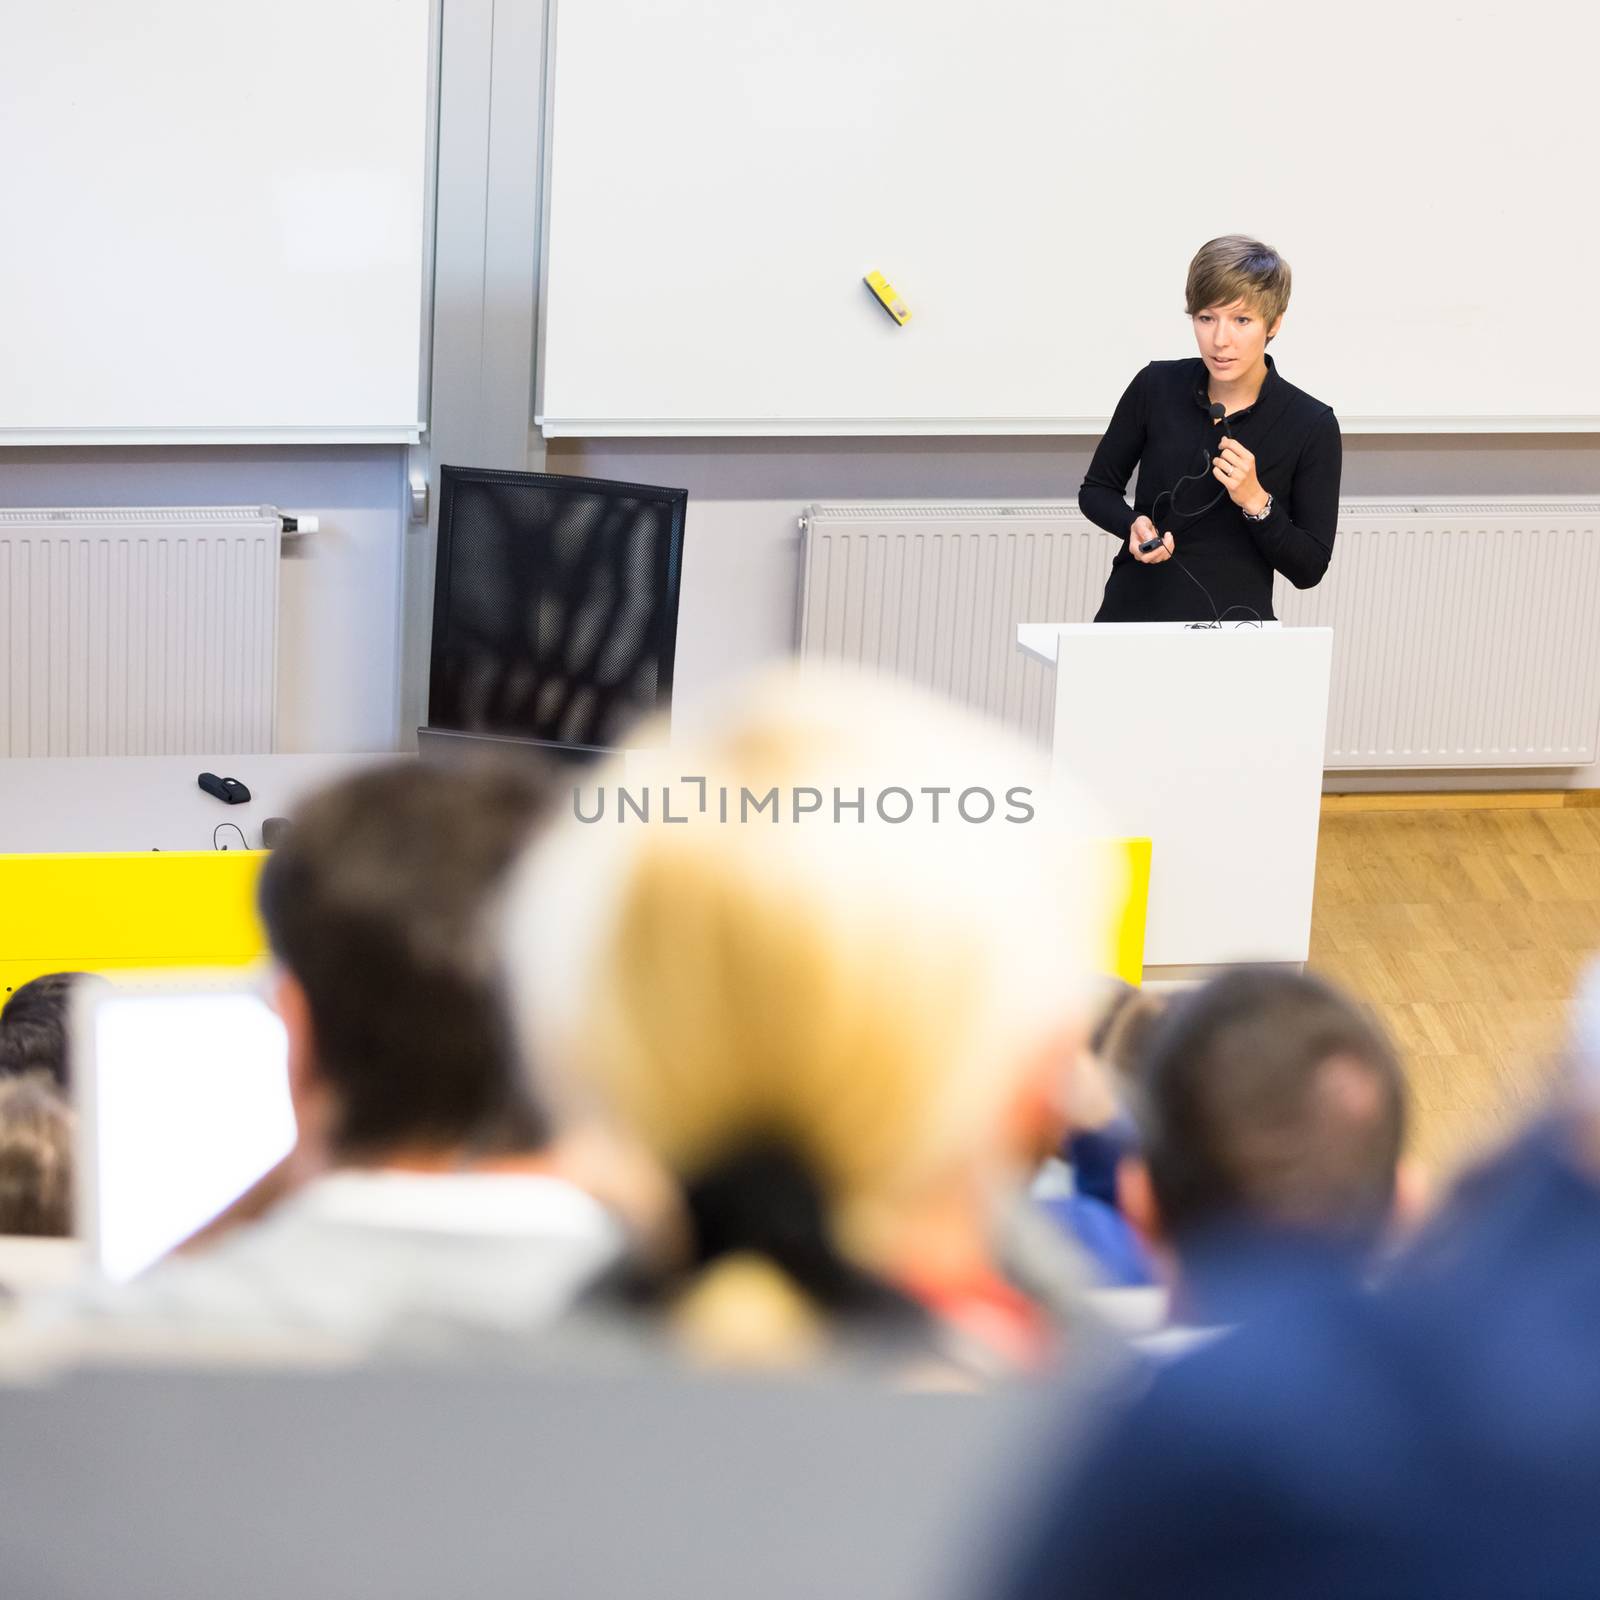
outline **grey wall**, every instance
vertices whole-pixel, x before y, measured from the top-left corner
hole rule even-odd
[[[525,469],[542,467],[542,449],[530,438],[538,282],[545,35],[545,0],[435,0],[442,7],[438,73],[432,375],[429,437],[412,458],[412,470],[430,482],[430,518],[407,542],[401,624],[404,647],[399,689],[401,743],[414,743],[414,729],[425,720],[440,466],[449,465]]]
[[[791,648],[795,623],[799,513],[811,501],[834,499],[1073,499],[1094,443],[1078,438],[928,439],[818,441],[551,440],[543,447],[548,469],[688,488],[690,498],[674,714],[680,726],[694,723],[721,681]],[[1600,495],[1600,440],[1592,436],[1367,436],[1346,439],[1344,492],[1351,496]],[[1539,782],[1570,781],[1560,775],[1545,775]]]
[[[283,574],[279,685],[279,748],[288,752],[384,750],[405,743],[411,716],[401,714],[402,557],[411,549],[417,617],[406,651],[413,685],[426,682],[429,539],[406,521],[406,451],[384,447],[218,448],[181,449],[31,449],[0,452],[0,506],[270,503],[320,514],[322,532],[287,544]],[[691,502],[680,633],[677,698],[679,724],[691,726],[722,682],[791,648],[795,618],[799,512],[813,499],[1071,498],[1093,442],[1073,439],[929,439],[879,440],[550,441],[525,462],[552,470],[687,487]],[[1582,494],[1600,497],[1600,440],[1590,437],[1392,437],[1347,439],[1345,487],[1352,495]],[[439,459],[475,459],[458,423],[459,449]]]
[[[406,451],[398,447],[317,447],[69,448],[0,450],[0,505],[7,507],[272,504],[321,516],[321,532],[285,541],[280,604],[278,749],[287,752],[389,751],[397,746],[401,652],[400,607]]]

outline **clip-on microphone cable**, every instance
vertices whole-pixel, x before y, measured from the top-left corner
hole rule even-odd
[[[1225,485],[1204,505],[1193,511],[1184,511],[1176,506],[1176,495],[1186,483],[1198,481],[1211,473],[1216,456],[1203,448],[1203,464],[1200,470],[1181,477],[1170,489],[1158,492],[1152,503],[1150,516],[1153,522],[1159,521],[1157,513],[1161,499],[1167,499],[1172,514],[1191,522],[1206,514],[1229,493]],[[1213,402],[1209,412],[1214,427],[1226,427],[1226,409],[1220,402]],[[1144,542],[1137,547],[1140,554],[1149,554],[1161,547],[1165,536],[1158,531],[1155,537]]]
[[[1202,469],[1182,476],[1170,489],[1159,492],[1152,503],[1150,516],[1153,522],[1158,520],[1157,514],[1160,501],[1165,498],[1173,515],[1192,522],[1208,513],[1229,493],[1226,486],[1221,487],[1203,506],[1192,511],[1185,511],[1176,506],[1176,495],[1187,483],[1199,481],[1211,473],[1217,456],[1204,449]],[[1226,612],[1219,612],[1214,599],[1174,550],[1170,557],[1184,574],[1201,592],[1213,613],[1213,621],[1188,624],[1195,628],[1222,628],[1224,616],[1236,610],[1250,611],[1257,627],[1261,626],[1261,619],[1251,608],[1241,605],[1230,606]],[[1225,429],[1227,420],[1226,408],[1219,402],[1213,402],[1208,411],[1214,427]],[[1158,531],[1155,537],[1135,547],[1141,554],[1148,554],[1161,547],[1166,536]]]

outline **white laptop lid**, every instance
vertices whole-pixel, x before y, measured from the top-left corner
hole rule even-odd
[[[279,1019],[254,987],[219,988],[194,975],[186,979],[146,979],[130,987],[84,986],[75,1011],[74,1088],[79,1110],[78,1228],[91,1264],[113,1281],[126,1281],[147,1267],[230,1204],[290,1151],[296,1130],[288,1089],[285,1033]]]

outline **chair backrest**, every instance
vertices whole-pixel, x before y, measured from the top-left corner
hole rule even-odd
[[[438,729],[538,740],[563,745],[612,747],[638,718],[669,708],[673,678],[687,491],[559,475],[448,467],[442,468],[428,723]]]

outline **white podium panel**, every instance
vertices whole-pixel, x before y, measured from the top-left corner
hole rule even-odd
[[[1082,785],[1121,832],[1153,840],[1145,959],[1147,967],[1209,966],[1252,961],[1300,963],[1308,957],[1332,646],[1332,629],[1192,628],[1182,624],[1029,624],[1018,628],[1019,645],[1057,668],[1053,768]]]

